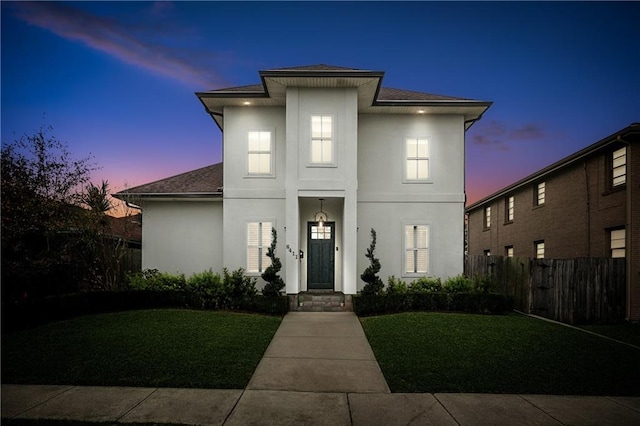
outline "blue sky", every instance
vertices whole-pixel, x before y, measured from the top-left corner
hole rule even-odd
[[[101,168],[93,174],[94,181],[107,180],[116,191],[221,161],[221,133],[193,92],[259,82],[258,70],[322,63],[385,72],[384,86],[495,102],[482,119],[467,132],[467,199],[471,203],[640,119],[640,31],[636,30],[640,14],[638,2],[441,2],[73,2],[19,3],[1,2],[1,123],[3,144],[45,125],[53,125],[53,135],[66,142],[77,158],[92,154]]]

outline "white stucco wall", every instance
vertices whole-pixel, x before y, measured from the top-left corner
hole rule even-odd
[[[223,267],[222,222],[222,201],[146,201],[142,204],[143,212],[142,239],[142,269],[157,269],[162,272],[175,273],[184,273],[187,277],[194,273],[198,273],[210,269],[216,272],[221,272]]]
[[[429,275],[444,278],[463,273],[464,227],[464,136],[462,116],[394,115],[362,114],[359,120],[358,185],[358,271],[362,272],[370,263],[364,254],[370,243],[370,229],[374,228],[377,233],[377,254],[382,266],[380,275],[385,283],[389,274],[410,281],[416,277],[403,275],[403,226],[411,224],[425,224],[429,226]],[[425,137],[429,138],[430,160],[430,178],[428,183],[404,183],[404,140],[408,137]],[[359,279],[358,290],[365,284]]]
[[[357,183],[358,116],[357,109],[357,91],[353,88],[322,89],[289,87],[287,91],[286,126],[286,211],[287,243],[298,251],[306,251],[306,222],[314,219],[309,214],[307,203],[319,198],[332,199],[341,199],[342,211],[338,222],[341,229],[341,245],[335,261],[342,269],[336,275],[336,287],[348,294],[355,293],[357,281],[356,261],[357,253],[356,239]],[[329,115],[333,117],[333,145],[335,152],[334,162],[331,166],[310,164],[311,115]],[[286,271],[288,293],[296,293],[306,288],[306,265],[290,262]]]
[[[306,226],[319,206],[318,198],[326,198],[325,210],[336,223],[336,290],[352,294],[363,287],[359,274],[369,265],[364,253],[369,245],[371,227],[375,228],[378,235],[377,253],[382,265],[381,277],[385,281],[390,274],[403,278],[403,224],[425,224],[429,226],[429,275],[444,278],[462,273],[464,243],[464,125],[462,116],[445,115],[371,114],[358,115],[356,89],[319,89],[288,87],[287,92],[287,107],[227,107],[224,111],[224,197],[222,202],[145,202],[143,225],[143,267],[190,274],[212,268],[217,271],[247,267],[247,223],[253,221],[272,221],[278,233],[278,254],[283,264],[281,275],[285,280],[287,294],[306,290],[306,260],[295,259],[300,250],[307,251]],[[331,115],[334,119],[335,163],[328,167],[315,167],[309,163],[311,114]],[[268,130],[272,132],[274,144],[274,170],[272,177],[247,176],[247,136],[251,130]],[[430,146],[430,183],[404,183],[404,141],[406,137],[428,137]]]

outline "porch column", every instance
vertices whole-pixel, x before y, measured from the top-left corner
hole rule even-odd
[[[357,266],[357,193],[354,189],[346,192],[344,201],[343,222],[343,290],[345,294],[356,294],[357,290],[358,275]]]
[[[285,281],[287,294],[296,294],[300,291],[299,280],[300,260],[298,256],[300,251],[299,242],[299,205],[296,193],[291,195],[288,190],[286,201],[286,239],[285,248],[287,257]]]

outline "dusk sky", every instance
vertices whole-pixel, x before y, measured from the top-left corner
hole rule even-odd
[[[193,92],[259,83],[259,70],[321,63],[384,72],[383,86],[494,102],[482,119],[466,133],[466,187],[469,204],[631,124],[640,121],[640,2],[605,3],[435,2],[136,2],[1,2],[1,142],[8,143],[25,133],[32,134],[42,125],[53,125],[53,135],[65,142],[75,157],[94,156],[101,169],[93,173],[93,181],[108,180],[113,190],[121,190],[221,161],[221,133]]]

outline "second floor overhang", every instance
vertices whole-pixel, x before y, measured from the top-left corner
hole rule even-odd
[[[275,69],[260,71],[261,84],[226,88],[196,93],[206,110],[223,131],[224,108],[228,106],[247,107],[286,107],[286,98],[287,88],[300,87],[326,89],[343,88],[353,88],[357,90],[358,112],[362,114],[449,114],[464,116],[465,130],[482,117],[485,111],[491,106],[492,102],[475,100],[406,90],[382,87],[383,72],[332,66],[321,64],[309,66]]]

